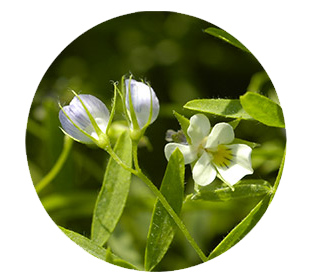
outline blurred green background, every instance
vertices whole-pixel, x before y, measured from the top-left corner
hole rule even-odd
[[[65,106],[73,98],[70,88],[79,93],[91,94],[101,99],[109,108],[113,94],[113,86],[111,81],[119,81],[122,75],[132,73],[136,79],[143,78],[150,82],[160,101],[160,113],[158,118],[148,129],[146,133],[153,148],[142,147],[139,152],[139,157],[142,168],[155,184],[160,185],[167,162],[164,156],[165,134],[167,129],[178,130],[179,126],[172,113],[173,109],[189,117],[194,114],[181,108],[187,101],[198,98],[236,98],[248,91],[259,92],[278,102],[273,85],[260,64],[255,57],[205,33],[204,29],[215,26],[207,22],[185,15],[167,12],[141,12],[116,18],[103,23],[84,33],[64,49],[47,70],[36,92],[30,111],[26,136],[26,149],[32,179],[35,185],[49,172],[62,150],[64,136],[59,128],[58,111],[58,102]],[[89,237],[90,233],[92,213],[97,195],[100,189],[108,156],[103,150],[91,148],[75,142],[68,159],[60,173],[39,195],[46,210],[55,223]],[[199,202],[184,204],[182,217],[190,232],[207,255],[223,238],[250,210],[257,203],[259,199],[249,199],[223,203]],[[144,249],[154,200],[153,196],[140,180],[133,177],[129,198],[123,216],[108,243],[116,254],[139,266],[143,264]],[[256,142],[262,145],[253,151],[252,159],[255,172],[249,178],[263,178],[273,184],[279,167],[285,144],[285,132],[279,129],[265,126],[259,123],[243,121],[236,130],[237,137]],[[174,270],[194,265],[201,262],[181,233],[177,233],[169,251],[155,270]],[[186,189],[189,193],[193,185],[190,168],[186,167]],[[213,125],[222,118],[209,116]],[[119,112],[115,120],[123,119]]]

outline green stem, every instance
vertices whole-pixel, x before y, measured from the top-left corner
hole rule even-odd
[[[134,142],[133,147],[133,154],[135,170],[125,165],[110,147],[107,151],[115,161],[125,169],[129,171],[133,174],[140,178],[149,188],[159,200],[163,206],[169,214],[173,219],[176,224],[182,232],[190,244],[197,253],[200,258],[203,262],[207,261],[207,258],[195,241],[190,234],[185,225],[167,201],[166,199],[154,184],[150,181],[148,177],[144,175],[139,166],[137,154],[137,143]]]
[[[63,166],[68,156],[73,143],[73,140],[65,135],[64,138],[64,144],[63,149],[57,161],[53,167],[49,172],[40,182],[36,184],[35,188],[37,192],[38,193],[42,191],[57,175]]]

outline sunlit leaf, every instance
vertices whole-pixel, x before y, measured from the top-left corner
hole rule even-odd
[[[94,211],[91,232],[91,239],[100,245],[102,245],[106,242],[113,231],[122,214],[129,191],[131,178],[131,173],[120,166],[110,157],[106,170],[103,182],[103,184],[97,199]],[[128,132],[123,132],[116,144],[114,150],[119,157],[126,165],[131,166],[132,158],[132,150],[131,141]]]
[[[242,96],[240,96],[240,100],[243,107],[246,112],[255,119],[264,124],[270,126],[284,128],[285,124],[282,110],[280,106],[268,98],[264,96],[257,93],[252,92],[248,92]]]
[[[209,185],[205,187],[200,188],[200,190],[192,196],[193,200],[219,201],[226,201],[234,199],[248,198],[255,197],[260,197],[271,193],[272,189],[271,185],[267,181],[259,179],[258,180],[254,179],[248,180],[243,180],[233,186],[234,190],[227,186],[218,185],[214,186],[215,185]]]
[[[211,27],[206,29],[205,32],[226,42],[246,52],[250,53],[249,51],[244,45],[231,35],[225,31],[224,30]]]
[[[157,199],[153,212],[148,235],[145,256],[145,269],[150,271],[159,263],[167,251],[174,237],[176,226],[174,221],[159,201]],[[160,191],[164,196],[175,212],[179,214],[181,210],[184,193],[184,161],[183,156],[177,148],[170,157],[162,183]]]
[[[184,106],[184,108],[195,111],[211,114],[225,117],[230,118],[237,118],[244,119],[248,120],[253,118],[243,109],[243,108],[239,100],[235,99],[198,99],[187,102]]]

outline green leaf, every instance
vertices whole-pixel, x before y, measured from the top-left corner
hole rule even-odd
[[[59,227],[66,235],[68,237],[82,248],[92,255],[100,259],[114,264],[119,266],[131,269],[137,269],[136,267],[115,255],[110,252],[112,251],[109,251],[102,247],[98,245],[93,241],[80,234],[70,230],[64,228],[59,226]],[[106,261],[108,257],[109,261]]]
[[[189,119],[188,119],[182,115],[181,115],[175,111],[173,111],[174,116],[175,116],[179,123],[184,134],[186,138],[188,143],[191,144],[191,140],[187,133],[187,130],[190,124],[190,123]]]
[[[253,142],[248,141],[241,139],[237,138],[234,138],[233,142],[230,144],[243,144],[247,145],[253,149],[259,146],[260,146],[260,144]]]
[[[227,123],[232,126],[233,129],[235,129],[239,124],[241,120],[242,119],[238,118],[229,122]]]
[[[221,29],[213,28],[212,27],[206,29],[205,32],[226,42],[248,53],[250,53],[249,51],[244,45],[231,35],[225,31]]]
[[[198,100],[194,100],[187,102],[184,106],[184,108],[195,111],[211,114],[225,117],[230,118],[238,118],[248,120],[252,119],[252,118],[243,108],[239,100],[235,99],[196,99]]]
[[[138,270],[137,267],[136,267],[130,263],[122,259],[116,258],[117,257],[113,255],[110,248],[108,247],[106,251],[106,257],[105,261],[112,264],[125,268],[131,269]]]
[[[98,195],[94,211],[91,232],[91,239],[100,245],[105,244],[118,222],[121,216],[128,196],[131,179],[131,173],[120,166],[110,157],[106,170],[102,187]],[[132,143],[127,131],[120,136],[115,146],[114,151],[125,164],[131,167],[132,161]]]
[[[217,184],[216,187],[212,184],[205,187],[200,188],[200,190],[192,196],[193,200],[219,201],[226,201],[234,199],[257,197],[263,196],[272,193],[272,187],[267,181],[259,179],[251,179],[249,180],[243,180],[233,186],[234,187],[234,191],[229,187],[225,185],[221,185]]]
[[[209,255],[208,260],[215,258],[229,249],[242,239],[257,223],[263,215],[265,212],[269,204],[270,199],[270,195],[267,195],[260,201],[242,221],[231,231]]]
[[[276,127],[285,128],[285,124],[282,110],[280,106],[268,98],[264,96],[257,93],[252,92],[248,92],[242,96],[240,96],[240,100],[243,107],[246,112],[256,120],[266,125]]]
[[[175,233],[176,225],[174,221],[160,202],[156,200],[153,212],[146,245],[145,256],[145,269],[149,271],[153,269],[161,260],[167,251],[173,239]],[[179,215],[182,206],[184,194],[184,161],[182,153],[177,148],[170,157],[162,183],[160,190],[163,195],[176,213]]]

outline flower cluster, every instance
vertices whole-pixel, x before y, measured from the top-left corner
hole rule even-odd
[[[95,144],[104,149],[109,141],[107,134],[109,122],[112,120],[111,114],[105,104],[97,98],[91,95],[84,94],[78,95],[73,92],[75,95],[73,99],[68,106],[60,107],[59,117],[62,127],[63,132],[70,137],[79,142],[87,144]],[[125,80],[126,91],[125,100],[126,111],[129,117],[131,124],[129,125],[131,130],[139,131],[139,138],[141,137],[147,127],[156,120],[159,113],[159,102],[153,89],[148,85],[130,78],[130,79]]]
[[[234,139],[234,132],[232,127],[227,123],[217,123],[212,129],[208,118],[202,114],[196,114],[190,118],[190,124],[187,130],[187,133],[191,140],[191,144],[169,143],[165,146],[165,156],[168,159],[177,147],[182,153],[185,160],[185,164],[194,164],[192,171],[193,177],[196,184],[203,186],[210,184],[218,176],[225,182],[231,185],[233,185],[246,175],[253,173],[251,162],[251,153],[252,149],[248,146],[244,144],[231,144]]]
[[[202,114],[196,114],[191,117],[189,126],[187,130],[187,134],[189,138],[189,144],[184,142],[180,143],[173,142],[166,145],[164,150],[167,161],[177,147],[182,153],[186,164],[191,164],[192,168],[193,179],[197,185],[204,186],[210,184],[217,176],[227,184],[233,185],[246,175],[253,173],[251,162],[251,155],[252,149],[248,146],[244,144],[231,144],[234,140],[234,132],[232,127],[227,123],[218,123],[212,129],[208,118]],[[90,144],[94,143],[101,148],[106,149],[110,146],[108,132],[110,126],[114,115],[114,111],[110,112],[103,102],[91,95],[82,94],[78,95],[74,92],[75,95],[69,105],[64,107],[60,106],[59,118],[61,123],[63,132],[75,140],[82,143]],[[130,78],[123,81],[121,91],[120,93],[123,101],[124,110],[128,123],[128,128],[131,133],[131,137],[136,143],[140,140],[148,126],[155,121],[159,113],[159,101],[153,89],[147,84],[135,80]]]

